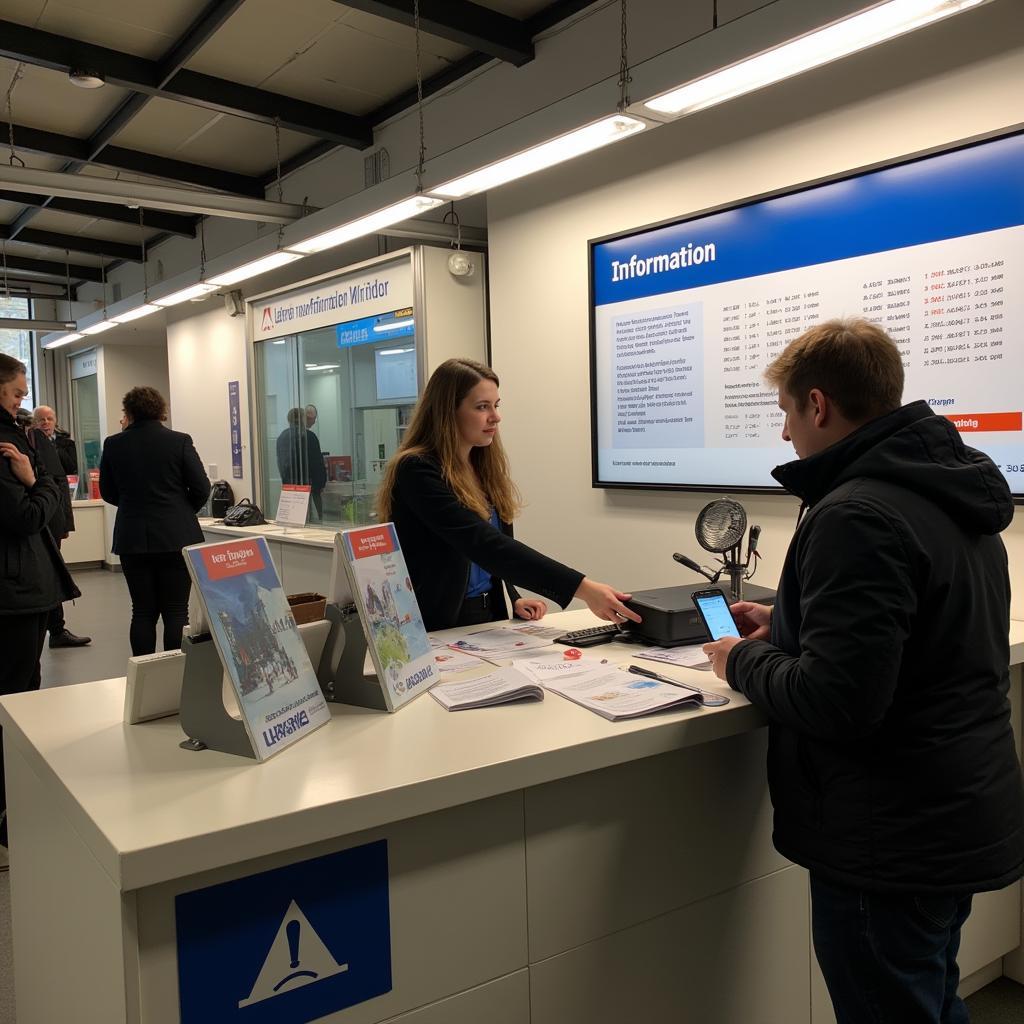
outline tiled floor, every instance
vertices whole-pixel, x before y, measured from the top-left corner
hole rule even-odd
[[[94,641],[88,648],[44,650],[42,661],[43,686],[60,686],[125,675],[129,653],[128,634],[130,615],[130,602],[122,574],[90,569],[74,573],[83,597],[65,609],[68,628],[80,635],[91,635]],[[1024,1024],[1024,987],[1003,977],[967,999],[972,1024]],[[9,875],[0,871],[0,1024],[15,1024],[12,947],[11,943]]]

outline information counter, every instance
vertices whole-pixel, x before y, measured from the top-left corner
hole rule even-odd
[[[176,717],[131,727],[121,724],[124,680],[109,680],[5,697],[0,703],[7,753],[18,1023],[159,1024],[213,1020],[420,1024],[681,1024],[825,1024],[833,1015],[810,952],[808,876],[772,849],[763,716],[707,672],[664,666],[666,673],[730,695],[729,705],[612,723],[549,692],[543,701],[448,713],[427,693],[393,715],[334,705],[332,722],[263,765],[221,753],[183,751]],[[310,983],[278,995],[263,975],[317,959],[315,927],[241,936],[227,953],[223,942],[246,916],[280,898],[279,879],[291,876],[304,922],[325,921],[323,906],[348,884],[348,870],[323,873],[344,851],[386,853],[382,904],[335,916],[330,927],[349,931],[344,964],[324,947]],[[999,975],[1002,955],[1021,945],[1020,885],[980,897],[966,931],[960,962],[969,987]],[[382,933],[388,943],[387,986],[352,1006],[308,1012],[308,1002],[342,976],[356,983]],[[1014,712],[1019,716],[1024,623],[1013,624]],[[199,975],[212,986],[232,985],[231,1013],[218,1015]],[[571,628],[593,624],[588,611],[551,615],[548,621]],[[636,649],[611,644],[591,652],[618,663]]]
[[[65,562],[72,566],[102,565],[104,561],[105,547],[104,502],[100,499],[81,499],[71,501],[76,527],[62,543],[61,551]]]

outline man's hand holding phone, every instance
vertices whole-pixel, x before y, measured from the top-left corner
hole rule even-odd
[[[771,610],[769,606],[746,601],[740,601],[731,605],[730,610],[743,638],[750,639],[768,640],[770,636],[770,628]]]

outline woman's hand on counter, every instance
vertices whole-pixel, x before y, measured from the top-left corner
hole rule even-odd
[[[519,618],[526,620],[535,620],[543,618],[547,611],[547,606],[545,601],[539,599],[519,598],[513,604],[513,616]]]
[[[625,606],[622,602],[631,598],[631,594],[623,593],[610,586],[585,577],[574,596],[585,602],[589,608],[598,618],[617,623],[624,619],[628,619],[638,623],[642,621],[639,615]]]

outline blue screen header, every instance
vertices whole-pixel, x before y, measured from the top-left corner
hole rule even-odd
[[[364,318],[336,325],[337,344],[339,348],[351,347],[363,344],[385,341],[415,335],[415,326],[412,308]]]

